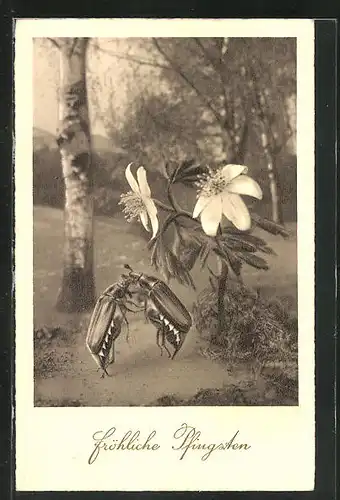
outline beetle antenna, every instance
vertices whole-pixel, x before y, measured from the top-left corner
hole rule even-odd
[[[123,266],[131,272],[133,272],[133,270],[130,265],[126,264]]]

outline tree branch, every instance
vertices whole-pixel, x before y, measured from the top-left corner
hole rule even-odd
[[[209,100],[207,100],[203,94],[195,85],[171,59],[167,55],[158,44],[157,40],[153,38],[153,42],[157,50],[161,54],[168,64],[163,64],[145,60],[133,56],[127,55],[123,55],[113,51],[108,50],[103,48],[97,43],[93,46],[97,50],[118,59],[125,60],[138,64],[158,68],[177,73],[195,92],[196,94],[201,100],[206,107],[213,113],[214,117],[220,126],[223,126],[223,121],[221,116],[216,110]]]
[[[223,100],[223,106],[225,114],[224,117],[224,129],[229,128],[227,129],[232,130],[234,126],[229,105],[228,100],[226,89],[226,83],[225,78],[223,73],[222,62],[222,55],[218,64],[216,64],[213,58],[209,53],[209,51],[205,48],[200,39],[196,37],[194,40],[196,44],[201,50],[205,57],[207,59],[211,66],[217,74],[219,78],[220,87]]]
[[[78,38],[73,38],[71,47],[70,48],[69,53],[69,57],[72,57],[73,54],[78,41]]]
[[[58,44],[54,38],[47,38],[47,40],[49,40],[59,51],[61,47],[59,44]]]
[[[219,69],[216,65],[213,59],[198,37],[195,37],[194,40],[196,44],[201,51],[204,55],[212,67],[216,72],[219,72]]]
[[[145,65],[171,71],[175,71],[172,67],[151,61],[143,60],[136,57],[125,54],[123,55],[113,51],[106,49],[102,48],[97,42],[94,46],[97,50],[115,58],[130,61],[137,64],[141,65]]]
[[[258,78],[256,73],[251,63],[250,68],[251,74],[254,86],[254,91],[255,105],[257,109],[257,113],[263,130],[269,140],[268,141],[267,148],[270,152],[271,155],[277,153],[277,142],[274,136],[271,125],[269,124],[268,119],[266,115],[266,111],[268,111],[268,104],[263,93],[262,94],[259,88]],[[263,98],[263,104],[262,106],[261,97]],[[264,108],[267,107],[267,110]]]
[[[156,38],[152,38],[154,45],[159,52],[164,58],[173,70],[194,90],[197,95],[208,109],[212,112],[217,122],[221,125],[222,121],[221,117],[214,107],[210,101],[206,99],[204,95],[188,77],[182,70],[164,51],[160,46]]]

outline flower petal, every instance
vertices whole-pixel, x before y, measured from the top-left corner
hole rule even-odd
[[[149,185],[147,180],[146,171],[144,167],[139,167],[137,171],[137,176],[140,193],[144,196],[149,197],[151,196],[151,193]]]
[[[227,188],[228,191],[237,194],[246,195],[251,196],[260,200],[261,200],[263,195],[260,187],[258,183],[247,175],[241,175],[231,181]]]
[[[140,193],[139,187],[138,184],[131,171],[131,166],[133,163],[132,161],[127,167],[125,171],[125,175],[128,182],[132,190],[136,193]]]
[[[203,209],[201,213],[201,221],[202,227],[205,233],[209,236],[216,236],[218,227],[221,221],[222,215],[222,199],[220,195],[211,197],[209,203]]]
[[[145,209],[144,211],[140,212],[139,217],[140,215],[140,219],[144,227],[147,231],[150,231],[149,224],[149,222],[147,212]]]
[[[231,221],[239,230],[246,230],[250,229],[251,225],[251,220],[250,215],[248,209],[245,204],[241,197],[237,194],[225,192],[223,196],[222,205],[223,213],[227,219]]]
[[[154,202],[151,198],[147,198],[143,199],[148,215],[150,219],[153,233],[152,235],[152,239],[155,237],[158,231],[159,225],[157,214],[157,208]]]
[[[243,165],[233,164],[228,164],[222,168],[222,173],[224,177],[226,182],[229,183],[236,177],[242,174],[243,173],[247,173],[248,169],[247,167]]]
[[[193,218],[197,218],[201,213],[204,208],[209,202],[212,199],[209,197],[203,196],[199,196],[197,200],[196,204],[194,208],[193,214]]]

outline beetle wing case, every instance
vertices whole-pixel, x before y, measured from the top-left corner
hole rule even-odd
[[[167,285],[167,284],[159,280],[153,287],[150,296],[158,310],[162,314],[181,332],[185,333],[189,331],[192,325],[192,320],[190,314],[182,303]]]
[[[87,332],[86,343],[91,352],[97,355],[102,346],[104,337],[108,330],[115,312],[117,306],[115,301],[108,295],[104,293],[98,299],[93,312]]]

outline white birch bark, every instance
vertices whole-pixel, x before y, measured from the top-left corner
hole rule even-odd
[[[93,271],[93,212],[92,189],[91,144],[86,86],[86,53],[89,39],[83,38],[70,38],[62,40],[60,48],[60,86],[59,109],[60,133],[58,138],[65,189],[64,225],[65,229],[64,242],[62,283],[57,302],[57,308],[62,311],[71,312],[86,310],[93,306],[95,295]]]

